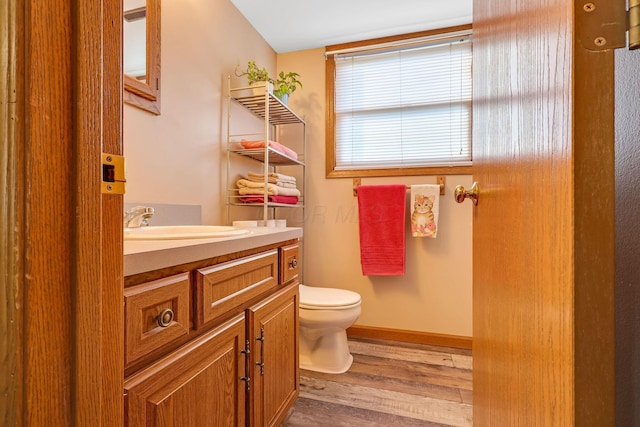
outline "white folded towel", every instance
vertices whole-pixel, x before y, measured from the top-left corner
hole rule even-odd
[[[440,185],[425,184],[423,185],[411,185],[411,192],[412,213],[411,218],[411,228],[413,237],[429,237],[436,238],[438,229],[437,226],[438,222]]]
[[[297,188],[297,187],[296,183],[287,181],[277,181],[276,180],[275,185],[285,188]]]
[[[281,182],[285,182],[296,183],[296,179],[295,177],[282,174],[278,173],[269,173],[268,176],[268,182],[273,183]],[[248,172],[248,179],[251,181],[260,182],[264,182],[264,174],[260,174],[251,172]]]
[[[258,194],[260,195],[264,194],[264,182],[256,182],[245,179],[239,179],[236,184],[239,190],[239,195],[245,195]],[[267,183],[267,195],[274,195],[293,196],[300,197],[300,191],[296,188],[289,188],[281,187],[271,183]]]

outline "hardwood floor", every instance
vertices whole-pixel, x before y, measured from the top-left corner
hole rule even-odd
[[[347,373],[338,375],[318,373],[304,370],[300,371],[300,395],[283,427],[297,427],[392,426],[412,427],[417,426],[472,426],[472,362],[471,351],[467,350],[370,339],[349,339],[349,346],[355,362]]]

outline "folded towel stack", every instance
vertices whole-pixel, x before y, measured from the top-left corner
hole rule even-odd
[[[268,182],[284,188],[296,188],[296,178],[294,177],[278,173],[270,173],[267,177]],[[264,174],[259,174],[251,172],[248,172],[248,180],[255,182],[260,182],[264,183],[265,179]]]
[[[236,182],[240,196],[240,200],[245,203],[263,203],[265,194],[265,184],[264,180],[260,181],[253,181],[249,179],[241,179]],[[300,195],[300,191],[296,188],[294,183],[293,188],[285,187],[269,182],[268,181],[266,188],[266,193],[269,202],[292,204],[296,204]]]

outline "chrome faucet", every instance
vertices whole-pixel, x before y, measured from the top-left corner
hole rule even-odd
[[[124,213],[124,220],[123,224],[125,228],[138,228],[142,226],[149,226],[148,220],[153,217],[154,213],[154,208],[150,207],[140,206],[136,206],[129,211]]]

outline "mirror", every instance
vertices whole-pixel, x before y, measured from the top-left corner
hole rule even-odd
[[[160,115],[160,0],[123,0],[123,7],[124,14],[123,40],[124,98],[124,102],[155,114]]]

